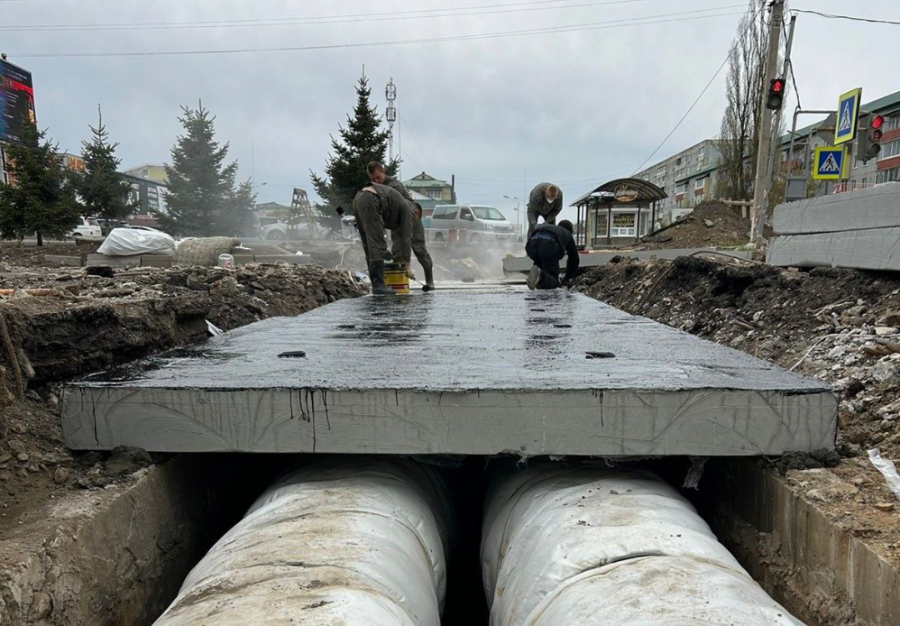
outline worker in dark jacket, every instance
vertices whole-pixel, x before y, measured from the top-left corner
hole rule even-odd
[[[401,262],[408,262],[411,254],[411,240],[413,215],[409,203],[395,190],[383,185],[372,183],[363,188],[354,198],[353,209],[368,264],[373,293],[383,295],[394,294],[393,290],[386,286],[384,280],[384,267],[387,245],[385,240],[386,230],[390,230],[396,251],[396,259]]]
[[[555,289],[560,287],[560,262],[563,257],[567,257],[567,264],[565,277],[562,284],[567,285],[574,279],[580,264],[579,254],[572,234],[574,226],[567,220],[563,220],[559,225],[547,224],[536,226],[526,245],[527,254],[534,264],[529,274],[527,282],[529,289]]]
[[[563,195],[559,187],[551,183],[541,183],[532,190],[529,197],[527,208],[527,216],[529,228],[526,240],[530,239],[540,217],[544,217],[544,222],[548,224],[556,224],[556,219],[563,207]]]
[[[433,274],[433,261],[427,249],[424,227],[422,220],[423,211],[421,205],[415,202],[401,181],[386,175],[385,167],[380,162],[370,162],[367,167],[368,178],[373,182],[387,186],[397,191],[410,203],[413,211],[413,223],[411,241],[411,248],[417,259],[422,266],[425,274],[426,292],[435,289]],[[398,255],[399,242],[392,240],[392,251],[396,259]],[[410,268],[409,272],[410,278],[415,278]],[[408,258],[404,260],[408,265],[412,259]]]

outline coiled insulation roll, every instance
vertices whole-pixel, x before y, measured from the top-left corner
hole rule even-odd
[[[334,459],[314,462],[272,485],[253,505],[243,519],[217,543],[187,577],[177,598],[154,626],[195,626],[199,625],[234,626],[288,624],[340,624],[350,626],[440,626],[440,616],[446,585],[446,549],[450,511],[441,480],[431,471],[412,462],[359,459]]]
[[[695,510],[675,489],[649,472],[600,469],[594,464],[546,463],[523,470],[500,471],[488,494],[481,555],[485,587],[493,626],[558,626],[565,623],[585,626],[803,626],[764,592],[717,539]]]

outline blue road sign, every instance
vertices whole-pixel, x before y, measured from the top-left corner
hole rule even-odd
[[[834,145],[838,146],[855,139],[857,132],[858,120],[862,89],[857,88],[842,95],[839,99],[839,103],[835,128],[835,138]]]
[[[845,159],[845,152],[843,148],[820,147],[815,150],[815,170],[812,177],[817,180],[837,180],[843,178],[843,174]]]

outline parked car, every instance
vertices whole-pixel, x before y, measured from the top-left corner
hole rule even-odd
[[[260,226],[262,228],[275,224],[283,223],[283,219],[277,217],[259,216]]]
[[[74,229],[67,234],[67,238],[81,239],[82,238],[98,238],[102,237],[102,231],[100,227],[96,225],[92,225],[86,217],[80,217],[78,222]]]
[[[426,239],[437,242],[450,241],[454,239],[471,244],[478,244],[489,241],[515,241],[515,227],[495,207],[476,205],[438,205],[426,225]]]
[[[90,217],[85,218],[89,224],[100,228],[103,235],[105,235],[112,231],[114,228],[127,227],[127,223],[122,220],[108,220],[104,218]]]

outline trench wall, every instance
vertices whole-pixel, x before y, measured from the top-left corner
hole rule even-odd
[[[723,541],[755,579],[782,605],[810,626],[894,626],[900,623],[900,573],[896,567],[806,499],[792,488],[775,470],[766,468],[751,460],[729,459],[709,463],[700,491],[706,493],[709,520]]]
[[[240,494],[244,465],[233,458],[183,455],[139,472],[131,484],[108,490],[75,493],[49,506],[43,523],[0,539],[0,624],[55,626],[140,626],[152,623],[173,598],[186,574],[213,542],[241,515],[249,500]]]

